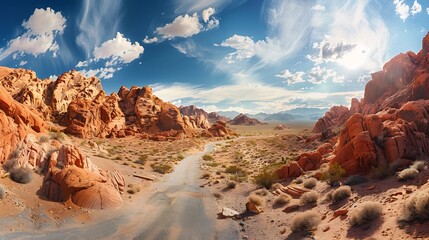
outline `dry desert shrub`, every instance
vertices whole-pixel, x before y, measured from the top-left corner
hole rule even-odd
[[[259,196],[267,196],[269,193],[269,191],[263,188],[261,189],[259,189],[253,192],[255,194]]]
[[[308,189],[313,189],[317,184],[317,179],[312,177],[310,178],[309,178],[305,180],[304,179],[303,186]]]
[[[263,169],[259,174],[254,177],[254,183],[258,185],[267,189],[271,188],[271,187],[278,179],[278,177],[276,173],[267,169]]]
[[[406,200],[405,201],[401,213],[398,218],[401,221],[410,222],[408,221],[419,220],[424,220],[429,219],[429,188],[426,189],[418,191],[413,194]]]
[[[300,177],[296,178],[292,181],[292,183],[299,184],[303,183],[303,179]]]
[[[236,182],[232,181],[228,181],[230,182],[227,182],[227,188],[232,189],[234,189],[236,186]]]
[[[332,198],[333,202],[338,202],[347,198],[351,196],[351,187],[349,186],[342,186],[336,189],[332,192]]]
[[[273,206],[283,206],[289,203],[290,203],[290,202],[292,198],[289,194],[283,193],[281,193],[281,194],[277,196],[274,200]]]
[[[282,188],[283,186],[283,184],[279,183],[275,183],[270,187],[274,190],[277,190]]]
[[[30,169],[22,167],[18,168],[15,168],[10,171],[10,177],[13,181],[24,184],[31,182],[32,178],[32,172]]]
[[[398,173],[398,178],[400,181],[404,181],[413,179],[417,177],[419,172],[417,169],[411,168],[407,168]]]
[[[209,179],[211,177],[211,173],[209,172],[204,172],[201,178],[204,179]]]
[[[383,208],[381,204],[376,202],[365,202],[361,204],[351,213],[350,218],[350,222],[351,226],[359,226],[370,222],[379,217],[382,213],[382,208]]]
[[[130,184],[128,185],[129,189],[127,191],[128,193],[133,194],[137,193],[141,191],[141,187],[139,185],[135,184]]]
[[[360,175],[354,175],[350,176],[345,180],[343,184],[348,185],[350,186],[355,185],[361,184],[366,182],[369,180],[365,177]]]
[[[5,195],[6,195],[6,191],[4,186],[2,185],[0,185],[0,199],[4,199]]]
[[[425,169],[425,161],[421,161],[421,160],[419,161],[415,161],[410,167],[411,169],[415,169],[420,172],[421,171]]]
[[[292,232],[311,231],[315,229],[316,229],[320,222],[320,218],[318,213],[308,211],[307,212],[303,212],[298,214],[292,219],[292,223],[291,228]]]
[[[320,195],[320,194],[315,191],[310,191],[301,195],[300,200],[301,204],[303,205],[317,203],[318,199]]]
[[[252,203],[257,206],[261,206],[261,207],[265,206],[265,201],[263,197],[253,194],[250,194],[248,198],[248,200],[251,204]]]

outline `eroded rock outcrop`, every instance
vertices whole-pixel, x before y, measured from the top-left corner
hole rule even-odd
[[[325,113],[325,116],[319,119],[316,124],[312,132],[321,133],[325,132],[335,127],[338,127],[345,123],[345,121],[349,118],[351,114],[349,109],[347,107],[343,106],[333,106],[329,111]]]
[[[115,94],[108,96],[105,95],[104,91],[100,91],[98,95],[92,100],[81,98],[77,98],[71,102],[63,119],[63,125],[67,126],[65,132],[79,137],[86,138],[99,137],[103,138],[118,135],[120,130],[125,129],[125,117],[118,104],[119,96]]]
[[[122,207],[122,199],[119,193],[124,190],[125,184],[123,176],[118,171],[110,172],[101,170],[90,161],[77,147],[70,145],[63,145],[56,156],[56,159],[51,158],[50,166],[44,178],[42,191],[47,198],[53,201],[62,202],[70,201],[74,204],[81,207],[88,208],[107,209]]]
[[[40,118],[28,108],[14,100],[9,94],[4,87],[0,86],[0,157],[0,163],[5,163],[12,151],[17,148],[17,144],[26,138],[29,133],[34,134],[40,133],[44,131],[44,127],[45,125],[41,118]]]
[[[61,114],[66,112],[70,103],[76,98],[90,99],[92,100],[102,89],[101,83],[99,79],[95,77],[86,78],[80,73],[74,70],[62,74],[54,81],[47,79],[42,80],[37,77],[34,71],[23,69],[14,69],[0,78],[0,82],[15,100],[37,111],[44,120],[54,121],[57,115]]]
[[[202,136],[207,137],[221,137],[238,136],[238,134],[230,129],[228,127],[226,123],[222,121],[219,121],[215,123],[208,129],[209,130],[203,131]]]
[[[189,127],[194,128],[208,129],[210,126],[210,124],[208,120],[208,114],[202,109],[200,109],[193,105],[189,105],[191,106],[182,106],[179,108],[182,115],[184,116],[185,122]]]
[[[118,93],[120,98],[119,105],[125,116],[127,126],[128,125],[136,126],[138,130],[142,133],[169,135],[173,137],[177,135],[178,136],[184,134],[192,136],[196,134],[193,130],[195,129],[192,124],[186,123],[184,117],[182,117],[178,108],[172,104],[161,100],[152,93],[152,89],[148,86],[142,88],[133,86],[130,90],[122,86]]]

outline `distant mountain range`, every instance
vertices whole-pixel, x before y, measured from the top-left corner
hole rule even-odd
[[[330,109],[327,108],[297,108],[292,110],[282,111],[277,113],[267,114],[269,113],[246,114],[248,117],[257,119],[257,120],[265,122],[284,122],[296,120],[317,120],[322,117],[323,117],[325,113]],[[241,113],[235,111],[219,111],[218,114],[232,119]]]

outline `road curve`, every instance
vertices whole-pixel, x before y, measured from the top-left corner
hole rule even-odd
[[[211,152],[217,142],[206,144],[204,151],[193,154],[180,161],[173,172],[165,177],[163,181],[153,184],[154,193],[139,199],[141,207],[134,209],[121,209],[118,213],[106,214],[106,220],[98,223],[75,227],[64,228],[46,232],[11,233],[4,235],[0,234],[0,239],[118,239],[195,240],[226,239],[239,239],[239,234],[236,225],[230,220],[221,220],[226,222],[220,224],[216,221],[217,213],[217,206],[214,199],[205,188],[200,188],[201,180],[200,181],[201,171],[199,166],[202,155]]]

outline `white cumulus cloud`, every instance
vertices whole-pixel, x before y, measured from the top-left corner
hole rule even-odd
[[[56,12],[50,8],[45,9],[36,9],[27,21],[24,21],[22,25],[25,28],[26,32],[20,36],[9,41],[6,48],[4,50],[0,50],[0,60],[5,58],[14,53],[14,58],[28,54],[30,54],[36,57],[41,54],[51,51],[55,57],[59,47],[55,39],[57,36],[62,34],[64,29],[66,26],[66,20],[60,12]]]
[[[102,43],[100,47],[96,47],[93,52],[93,58],[86,61],[79,61],[76,67],[81,68],[85,67],[85,69],[79,69],[86,77],[92,76],[96,76],[103,79],[108,79],[113,77],[114,73],[122,69],[122,66],[131,62],[139,58],[142,53],[143,55],[144,49],[137,41],[133,43],[122,34],[118,32],[115,38],[105,41],[107,42]],[[99,68],[95,68],[94,65],[100,63],[104,63],[104,67]]]
[[[231,37],[223,41],[219,46],[228,47],[235,49],[236,51],[228,54],[227,57],[229,63],[233,63],[237,60],[242,60],[252,58],[255,54],[255,43],[252,38],[246,36],[236,35],[236,34]]]
[[[190,15],[186,14],[182,16],[178,16],[178,17],[174,19],[172,23],[169,23],[162,27],[158,27],[156,30],[156,33],[161,35],[163,38],[172,39],[170,38],[181,37],[186,38],[194,35],[197,34],[201,31],[202,27],[202,26],[199,22],[199,18],[197,13],[192,14],[194,15]]]
[[[158,38],[156,37],[150,38],[147,36],[146,36],[143,41],[143,43],[148,44],[154,43],[158,42]]]
[[[416,15],[416,14],[421,12],[422,11],[422,7],[420,3],[417,2],[417,0],[415,0],[411,8],[410,12],[412,15]]]
[[[206,9],[202,12],[202,18],[205,23],[207,23],[209,20],[211,16],[215,14],[215,9],[211,7],[210,7]]]
[[[345,77],[342,75],[338,75],[334,70],[323,67],[323,68],[318,65],[318,66],[313,67],[308,73],[308,82],[315,84],[319,84],[327,82],[330,78],[334,83],[340,83],[344,82]]]
[[[123,36],[119,31],[116,36],[116,37],[103,43],[100,47],[95,47],[94,53],[95,61],[102,59],[110,59],[107,65],[114,65],[120,63],[129,63],[138,58],[144,52],[144,48],[137,42],[133,43],[128,39]]]
[[[274,76],[285,79],[285,82],[289,85],[293,85],[293,84],[305,82],[306,81],[302,78],[305,74],[304,72],[300,71],[294,73],[290,72],[287,68],[280,73]]]

